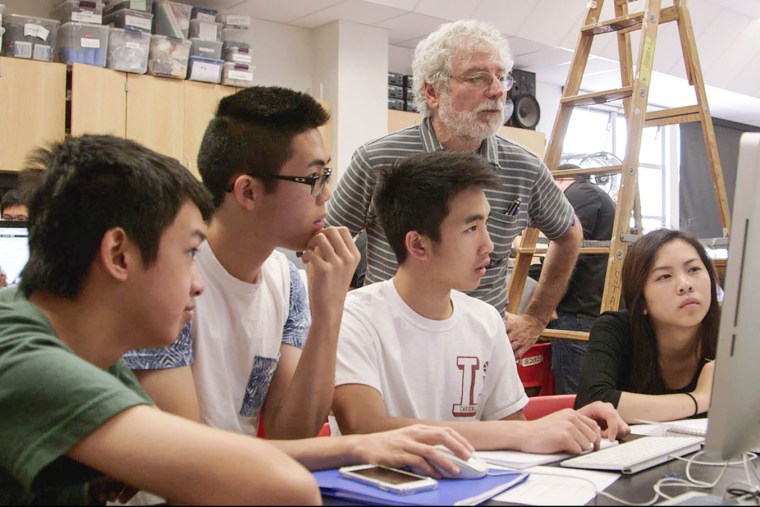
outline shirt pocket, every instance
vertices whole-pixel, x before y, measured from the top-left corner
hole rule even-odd
[[[266,399],[267,393],[273,377],[278,365],[279,355],[274,357],[260,356],[255,356],[250,376],[246,388],[246,392],[240,410],[239,415],[243,417],[257,417]]]

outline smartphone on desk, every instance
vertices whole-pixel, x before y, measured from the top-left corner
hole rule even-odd
[[[339,469],[339,473],[342,477],[376,487],[384,491],[400,495],[407,495],[421,492],[436,489],[438,484],[435,479],[412,473],[407,471],[379,465],[360,465],[343,467]]]

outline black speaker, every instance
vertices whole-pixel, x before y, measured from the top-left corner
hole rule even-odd
[[[514,80],[514,84],[508,94],[507,100],[512,102],[513,106],[513,112],[505,124],[511,126],[535,130],[536,127],[540,120],[540,108],[535,96],[535,73],[518,69],[512,69],[512,75]]]

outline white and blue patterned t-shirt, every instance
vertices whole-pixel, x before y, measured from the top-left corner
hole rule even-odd
[[[252,284],[241,281],[231,276],[217,260],[207,242],[203,242],[195,259],[205,284],[204,293],[196,299],[196,308],[191,327],[186,325],[175,343],[165,348],[129,351],[125,358],[132,369],[161,369],[191,365],[203,421],[211,426],[253,435],[257,433],[258,417],[280,358],[280,347],[284,345],[303,348],[311,323],[308,301],[304,285],[295,267],[282,253],[276,251],[263,263],[259,280]]]

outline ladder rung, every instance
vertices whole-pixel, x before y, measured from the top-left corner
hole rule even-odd
[[[555,329],[545,329],[541,334],[541,338],[562,338],[579,340],[588,341],[589,337],[589,333],[585,332],[565,330]]]
[[[622,172],[622,165],[615,165],[613,166],[606,166],[590,168],[584,168],[560,170],[551,171],[553,178],[561,178],[565,176],[588,175],[599,175],[616,174]]]
[[[607,21],[594,23],[581,28],[582,35],[595,35],[607,33],[629,31],[637,28],[641,26],[644,13],[643,11],[611,19]],[[660,24],[676,20],[678,16],[674,6],[661,9],[659,22]]]
[[[632,86],[627,86],[627,87],[581,95],[565,97],[560,101],[563,106],[591,105],[595,104],[599,104],[627,98],[632,96]]]
[[[579,252],[582,254],[609,254],[610,249],[609,246],[605,247],[596,246],[594,247],[588,246],[590,247],[581,247]],[[548,249],[547,247],[538,247],[534,249],[529,248],[518,248],[517,252],[521,254],[536,255],[542,255],[547,253]]]
[[[690,106],[647,112],[645,118],[645,127],[672,125],[677,124],[701,121],[699,105]]]

